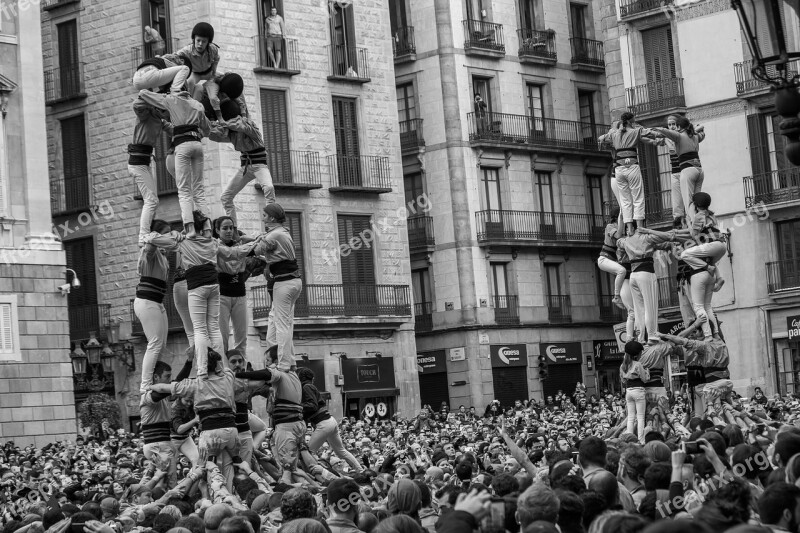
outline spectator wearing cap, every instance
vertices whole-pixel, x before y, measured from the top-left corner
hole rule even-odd
[[[114,519],[118,516],[120,507],[119,501],[112,497],[106,497],[101,501],[100,506],[101,511],[102,515],[102,521],[107,522]]]
[[[358,503],[362,500],[358,484],[357,485],[354,480],[342,478],[331,481],[327,488],[327,505],[330,516],[326,522],[332,533],[361,533],[361,531],[355,522],[359,515],[358,508]]]
[[[401,514],[410,516],[420,524],[419,514],[419,510],[421,506],[421,495],[419,487],[412,481],[408,479],[401,479],[392,485],[388,492],[387,501],[387,510],[394,515]]]

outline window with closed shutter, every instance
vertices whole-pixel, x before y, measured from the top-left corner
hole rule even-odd
[[[532,121],[532,126],[533,134],[540,133],[538,134],[543,135],[545,130],[544,120],[543,93],[543,87],[540,85],[528,83],[530,84],[526,84],[527,96],[527,101],[528,115]]]
[[[676,68],[674,54],[672,34],[670,25],[641,31],[646,77],[647,82],[654,85],[648,88],[650,101],[662,98],[669,95],[662,94],[664,85],[658,83],[676,77]]]
[[[593,145],[600,132],[597,131],[595,119],[595,109],[594,107],[595,91],[579,91],[579,117],[581,124],[582,138],[583,142],[588,144]]]
[[[18,315],[17,310],[17,295],[0,295],[0,361],[6,362],[13,361],[21,361],[21,348],[19,342]]]
[[[286,212],[286,221],[284,225],[288,230],[292,238],[294,246],[295,257],[304,287],[295,305],[296,311],[296,316],[308,316],[308,298],[305,286],[306,281],[305,274],[305,261],[303,249],[303,240],[302,213],[298,212]]]
[[[80,287],[72,289],[68,297],[68,312],[70,327],[70,334],[72,339],[87,339],[92,331],[99,333],[100,313],[98,306],[94,246],[93,238],[87,238],[65,241],[64,246],[66,254],[67,267],[73,269],[80,282]],[[67,273],[67,283],[72,281],[71,274]]]
[[[263,139],[268,155],[268,164],[275,183],[292,183],[292,177],[289,138],[289,127],[285,91],[270,89],[260,89]]]
[[[396,34],[398,29],[408,27],[406,7],[406,0],[389,0],[390,24],[392,35]]]
[[[336,149],[337,168],[339,185],[356,186],[362,185],[362,172],[360,159],[358,122],[357,118],[356,99],[352,98],[333,97],[332,101],[333,107],[334,129]]]
[[[404,176],[404,190],[406,205],[414,207],[416,209],[420,198],[424,196],[424,188],[422,174],[420,173],[412,173]]]
[[[357,52],[355,39],[354,8],[352,2],[344,5],[338,2],[330,3],[330,19],[332,64],[337,75],[345,75],[351,67],[354,72],[358,73]]]
[[[573,38],[583,39],[587,39],[586,22],[586,16],[587,6],[583,4],[570,3],[571,30]]]
[[[65,201],[65,211],[85,208],[90,204],[88,169],[86,147],[85,118],[82,114],[76,116],[60,120],[61,128],[62,157],[63,171],[63,194]]]
[[[56,25],[58,44],[59,74],[59,82],[62,96],[76,94],[80,92],[78,35],[77,28],[77,21],[73,19]]]
[[[360,309],[377,311],[375,268],[371,235],[374,235],[371,225],[372,216],[354,215],[338,215],[338,224],[339,244],[346,247],[347,253],[341,254],[340,261],[346,314],[365,314]]]

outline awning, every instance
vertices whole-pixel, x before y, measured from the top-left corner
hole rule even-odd
[[[399,396],[399,389],[395,388],[377,388],[375,389],[364,389],[343,391],[348,398],[384,397],[387,396]]]

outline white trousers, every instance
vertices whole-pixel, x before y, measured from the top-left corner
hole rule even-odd
[[[603,271],[615,276],[614,287],[614,296],[620,295],[626,274],[626,269],[618,263],[604,256],[599,256],[597,263],[598,267]]]
[[[188,342],[190,347],[194,347],[194,328],[189,310],[188,297],[188,289],[186,279],[173,283],[173,301],[182,323],[184,327]]]
[[[644,343],[648,339],[656,338],[657,332],[658,304],[658,290],[657,279],[655,273],[647,272],[632,272],[630,279],[630,284],[636,322],[640,326],[639,342]]]
[[[634,340],[635,331],[637,326],[641,328],[641,324],[636,324],[636,319],[635,310],[633,304],[633,299],[630,286],[630,280],[624,279],[620,295],[623,302],[627,310],[626,333],[626,340]]]
[[[676,214],[675,204],[673,204],[673,216],[679,216],[688,215],[690,226],[696,212],[696,210],[692,202],[693,195],[697,192],[701,192],[704,178],[703,168],[689,167],[681,170],[680,175],[679,183],[681,203]],[[674,180],[673,183],[673,202],[675,198],[674,189]]]
[[[188,298],[189,310],[195,334],[195,356],[197,376],[207,376],[207,351],[209,347],[222,355],[223,345],[219,324],[220,293],[218,284],[200,286],[188,291]]]
[[[163,69],[159,69],[155,66],[146,66],[136,71],[132,80],[134,88],[137,90],[149,89],[154,91],[158,91],[160,87],[169,83],[171,84],[171,93],[180,92],[189,75],[189,67],[185,66],[176,66]]]
[[[246,351],[247,339],[247,303],[246,296],[238,297],[224,296],[220,296],[220,307],[219,324],[224,350],[227,354],[228,349],[235,349],[240,350],[244,357],[247,357]],[[234,336],[234,340],[232,345],[230,345],[231,322]]]
[[[143,202],[142,211],[140,217],[139,242],[142,243],[144,237],[150,233],[150,227],[154,218],[159,201],[156,181],[152,173],[150,165],[128,165],[128,172],[133,178],[143,198]]]
[[[271,174],[267,165],[261,164],[256,164],[245,167],[240,167],[236,175],[230,181],[221,195],[221,202],[227,216],[231,217],[235,225],[237,225],[237,218],[235,206],[233,201],[235,196],[251,181],[256,180],[261,187],[267,204],[275,203],[275,195],[273,182]]]
[[[148,343],[143,359],[141,367],[142,368],[140,390],[144,393],[152,382],[154,369],[168,336],[168,318],[163,304],[140,298],[134,298],[134,312],[141,324]]]
[[[627,166],[622,165],[615,168],[615,179],[611,179],[611,187],[617,199],[625,223],[645,219],[645,206],[644,193],[641,170],[638,164],[634,164]]]
[[[626,432],[633,433],[635,424],[637,427],[638,439],[640,443],[644,443],[645,418],[646,410],[646,393],[644,387],[629,387],[626,390],[627,424]]]
[[[294,365],[293,337],[294,315],[295,304],[300,295],[302,288],[302,279],[295,279],[276,282],[274,285],[266,339],[268,349],[278,346],[278,354],[279,368]]]
[[[176,178],[181,216],[184,224],[193,223],[193,210],[197,209],[207,216],[209,212],[205,196],[203,177],[203,151],[201,142],[197,141],[183,142],[175,147]],[[203,228],[195,228],[198,232]]]

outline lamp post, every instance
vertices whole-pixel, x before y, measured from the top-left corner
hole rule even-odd
[[[780,124],[780,133],[790,141],[785,144],[784,152],[788,160],[795,165],[800,165],[800,95],[800,74],[791,71],[789,64],[792,60],[800,58],[800,42],[797,25],[789,25],[800,13],[800,0],[731,0],[731,5],[738,15],[740,24],[752,56],[752,75],[757,79],[770,85],[774,94],[776,111],[784,118]]]

